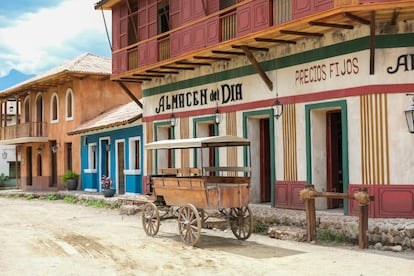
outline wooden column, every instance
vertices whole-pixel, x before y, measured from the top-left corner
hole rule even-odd
[[[367,235],[368,225],[368,203],[362,202],[360,200],[359,205],[359,248],[364,249],[368,248],[368,239]],[[365,194],[369,199],[368,189],[365,187],[361,187],[359,191],[361,192],[359,193]]]
[[[306,213],[307,229],[307,241],[310,242],[314,240],[316,240],[316,217],[315,198],[313,197],[311,198],[307,198],[305,202]],[[314,185],[307,185],[306,184],[305,189],[309,190],[310,194],[314,189]]]

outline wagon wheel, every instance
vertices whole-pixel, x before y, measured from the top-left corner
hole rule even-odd
[[[243,206],[243,207],[236,208],[232,208],[230,209],[229,218],[230,226],[233,233],[239,240],[245,240],[249,238],[252,232],[253,228],[253,218],[251,209],[247,206]]]
[[[150,202],[151,203],[146,203],[143,208],[142,215],[142,221],[143,227],[145,231],[148,236],[155,236],[157,233],[159,229],[160,223],[160,219],[159,212],[156,205],[155,204]]]
[[[201,233],[201,219],[197,210],[194,205],[188,204],[180,208],[178,216],[178,222],[179,232],[181,239],[186,245],[193,246],[199,241]]]

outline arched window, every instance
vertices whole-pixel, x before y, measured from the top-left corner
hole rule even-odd
[[[50,106],[51,114],[50,112],[51,118],[51,122],[58,122],[59,120],[59,112],[58,105],[59,107],[58,97],[57,93],[53,93],[52,97],[51,98],[51,108]]]
[[[66,92],[66,120],[73,120],[74,108],[74,99],[73,90],[70,88],[68,88]]]

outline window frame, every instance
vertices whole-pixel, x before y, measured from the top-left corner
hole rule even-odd
[[[130,137],[128,140],[128,153],[129,151],[128,158],[128,165],[129,169],[126,172],[126,174],[141,174],[142,166],[142,143],[140,135],[135,137]],[[136,153],[137,142],[138,142],[138,145],[139,155],[137,159],[135,152]],[[136,159],[139,163],[137,168]]]
[[[59,97],[57,93],[58,92],[54,92],[51,97],[50,106],[50,122],[53,123],[58,123],[59,121]],[[56,100],[56,114],[53,112],[55,112],[54,105],[54,100]],[[55,117],[54,115],[56,115],[56,119]]]
[[[66,121],[69,121],[74,119],[74,95],[73,90],[72,88],[68,88],[66,91],[65,104],[65,117]],[[69,96],[71,100],[71,104],[70,106],[68,105],[69,101],[68,102]],[[69,116],[69,115],[69,110],[71,114],[71,116]]]
[[[91,170],[97,170],[97,155],[98,147],[96,142],[92,143],[89,143],[88,146],[88,169]],[[93,146],[95,146],[95,151],[92,150]]]

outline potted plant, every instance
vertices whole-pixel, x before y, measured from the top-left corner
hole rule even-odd
[[[107,176],[103,175],[101,179],[101,190],[105,197],[111,197],[115,194],[116,190],[116,189],[112,187],[113,181],[109,178],[111,177]]]
[[[69,190],[76,190],[77,188],[78,181],[79,175],[71,170],[67,170],[61,178],[62,182],[63,182],[65,187]]]

